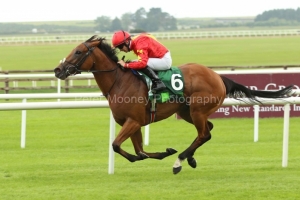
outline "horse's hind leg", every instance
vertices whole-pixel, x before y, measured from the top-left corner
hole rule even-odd
[[[174,149],[172,148],[168,148],[167,147],[166,152],[159,152],[153,153],[145,152],[143,149],[143,142],[141,129],[140,129],[134,133],[131,137],[131,140],[134,147],[135,151],[138,156],[138,159],[136,160],[142,160],[148,158],[160,159],[160,160],[164,158],[174,154],[178,152]]]
[[[185,109],[179,112],[178,113],[179,116],[184,120],[192,124],[193,124],[193,122],[190,114],[190,110],[189,109]],[[195,148],[195,150],[190,152],[190,155],[187,156],[187,161],[189,165],[193,168],[196,168],[197,166],[197,162],[193,156],[196,150]],[[213,128],[213,123],[209,121],[207,121],[207,129],[205,130],[211,131]],[[195,142],[197,138],[195,138],[195,140],[191,143],[194,143]]]
[[[180,172],[182,167],[181,162],[187,158],[188,158],[189,163],[192,167],[196,167],[195,158],[194,160],[193,155],[197,148],[199,147],[209,140],[210,140],[211,136],[209,129],[209,126],[207,122],[207,115],[203,114],[200,109],[200,111],[194,111],[191,116],[198,133],[198,136],[188,148],[179,155],[173,167],[173,173],[176,174]]]
[[[189,165],[193,168],[196,168],[197,166],[197,162],[195,158],[193,157],[195,152],[199,146],[195,149],[196,150],[190,152],[190,155],[187,156],[187,161]],[[210,138],[208,139],[211,139],[211,135],[210,131],[213,129],[213,124],[209,121],[207,121],[207,127],[205,131],[208,131],[209,133],[206,134],[209,135],[210,135]],[[194,143],[197,139],[197,138],[192,142]]]

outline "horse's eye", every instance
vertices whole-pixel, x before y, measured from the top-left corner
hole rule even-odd
[[[77,50],[75,53],[76,54],[81,54],[82,52]]]

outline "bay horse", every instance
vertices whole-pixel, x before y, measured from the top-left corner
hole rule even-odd
[[[150,108],[151,104],[148,100],[148,89],[145,83],[138,78],[129,69],[123,70],[117,63],[118,61],[117,50],[113,48],[102,38],[95,35],[84,42],[75,47],[60,63],[54,70],[55,76],[60,79],[65,80],[68,76],[78,74],[82,72],[92,72],[99,88],[107,99],[115,121],[122,127],[112,144],[113,150],[131,162],[143,160],[147,158],[162,159],[178,152],[172,148],[166,148],[166,152],[148,152],[144,151],[143,146],[141,127],[150,123]],[[184,78],[184,84],[183,93],[185,101],[176,102],[176,101],[161,103],[157,103],[155,122],[163,120],[176,113],[187,122],[194,125],[197,132],[197,136],[187,148],[179,154],[173,166],[173,173],[176,174],[180,172],[182,168],[181,162],[187,159],[188,164],[195,169],[197,165],[194,155],[196,149],[211,139],[211,131],[214,125],[208,120],[209,116],[218,110],[227,95],[238,99],[244,97],[252,101],[260,103],[257,97],[270,98],[284,98],[291,92],[293,85],[288,86],[281,90],[273,91],[266,91],[252,90],[223,76],[221,76],[212,70],[202,65],[194,63],[189,63],[179,66]],[[122,143],[129,138],[131,139],[136,155],[131,154],[125,151],[121,147]],[[127,99],[128,101],[120,103],[117,99]]]

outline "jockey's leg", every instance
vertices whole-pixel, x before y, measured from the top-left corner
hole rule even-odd
[[[152,81],[152,88],[151,88],[153,92],[160,91],[166,89],[166,87],[164,83],[160,80],[158,76],[150,67],[146,66],[146,68],[139,70],[143,73],[149,77]]]

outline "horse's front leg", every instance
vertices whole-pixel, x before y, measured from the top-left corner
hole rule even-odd
[[[139,160],[142,160],[147,158],[160,159],[160,160],[166,157],[175,154],[177,151],[175,149],[171,148],[168,148],[167,147],[166,152],[157,152],[153,153],[145,152],[143,149],[143,141],[141,129],[138,130],[138,131],[131,136],[132,143],[134,147],[135,151],[139,158]]]
[[[131,162],[135,162],[137,160],[141,160],[140,156],[132,155],[125,151],[121,148],[121,144],[130,137],[140,130],[141,127],[139,123],[136,121],[130,118],[126,120],[126,121],[123,125],[120,131],[115,139],[112,144],[113,150],[121,155]]]

